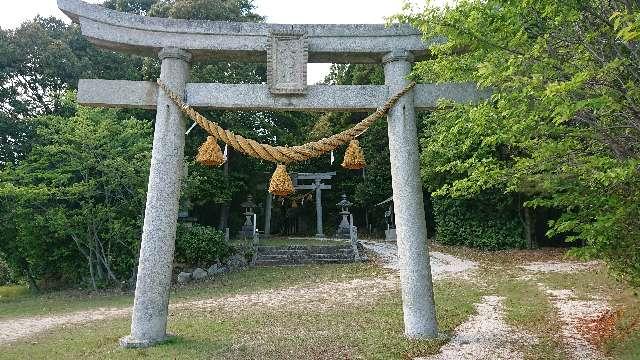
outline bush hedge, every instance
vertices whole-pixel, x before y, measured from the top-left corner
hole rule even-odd
[[[433,209],[436,226],[436,240],[440,243],[446,245],[462,245],[487,250],[496,250],[512,248],[520,248],[524,246],[524,227],[518,216],[518,208],[509,196],[493,193],[486,193],[472,199],[457,199],[446,197],[433,197]]]
[[[217,261],[223,261],[233,254],[233,249],[224,240],[224,233],[213,227],[198,225],[191,225],[179,224],[176,237],[176,245],[175,260],[180,263],[195,266],[209,266]]]

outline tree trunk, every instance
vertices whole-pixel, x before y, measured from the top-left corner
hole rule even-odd
[[[105,276],[104,272],[103,267],[100,260],[100,253],[97,241],[96,242],[94,238],[92,252],[95,258],[94,262],[96,269],[97,274],[97,278],[101,281],[105,280]]]
[[[92,286],[94,291],[97,291],[97,288],[95,279],[93,263],[92,252],[91,248],[89,248],[88,264],[89,266],[90,273]]]
[[[525,236],[526,244],[528,249],[532,249],[537,248],[537,245],[535,237],[535,216],[530,208],[526,207],[523,210],[524,214],[525,232]]]
[[[98,245],[97,248],[100,252],[95,255],[100,258],[99,259],[107,273],[108,278],[112,280],[114,283],[118,283],[118,279],[117,278],[111,269],[107,259],[108,259],[104,251],[104,248],[102,243],[96,234],[95,240]]]
[[[27,262],[24,258],[20,258],[19,263],[23,273],[27,279],[29,286],[30,291],[34,293],[39,293],[40,289],[37,284],[30,270]]]

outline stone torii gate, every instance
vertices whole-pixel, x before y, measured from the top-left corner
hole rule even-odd
[[[322,190],[330,190],[332,185],[323,184],[322,180],[329,180],[334,176],[336,176],[336,172],[328,172],[326,173],[298,173],[295,177],[294,182],[295,180],[294,189],[297,190],[315,190],[316,222],[316,237],[324,239],[322,206],[321,199]],[[297,184],[298,180],[314,180],[313,184],[305,185],[307,184]]]
[[[100,48],[162,59],[160,80],[194,107],[235,110],[374,111],[407,85],[413,61],[426,56],[429,43],[423,42],[420,31],[405,25],[288,25],[200,21],[152,18],[117,12],[76,0],[58,0],[58,7],[80,26],[84,36]],[[154,82],[132,81],[80,80],[77,102],[88,106],[133,107],[157,110],[146,206],[130,335],[120,340],[126,348],[151,346],[165,340],[180,185],[182,177],[186,123],[180,110]],[[426,225],[420,176],[415,111],[434,107],[441,97],[468,103],[482,97],[473,84],[420,84],[400,99],[388,115],[388,129],[394,203],[395,208],[405,331],[405,335],[412,338],[436,337],[437,333],[430,266],[426,238]],[[385,86],[306,86],[306,67],[308,62],[339,63],[384,63]],[[204,59],[226,61],[268,62],[268,84],[220,84],[188,83],[191,62]]]

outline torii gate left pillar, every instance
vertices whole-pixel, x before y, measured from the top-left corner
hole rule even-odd
[[[175,245],[178,205],[183,174],[183,165],[185,138],[185,122],[179,108],[162,92],[158,92],[156,121],[153,142],[153,146],[143,229],[130,335],[120,340],[122,347],[147,347],[166,340],[167,336],[166,331],[170,288]],[[191,55],[186,51],[176,48],[165,48],[158,53],[161,60],[161,80],[183,97],[189,76]]]

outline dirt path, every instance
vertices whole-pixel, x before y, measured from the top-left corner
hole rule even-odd
[[[481,303],[475,305],[477,313],[456,329],[454,337],[440,349],[440,353],[429,357],[419,358],[414,360],[514,360],[523,359],[524,355],[520,350],[523,344],[537,342],[536,338],[515,329],[507,324],[504,319],[504,297],[494,296],[484,296]]]
[[[580,326],[581,322],[597,319],[611,310],[606,301],[594,299],[586,300],[577,300],[572,290],[554,290],[545,288],[544,285],[540,284],[542,289],[549,295],[554,306],[558,312],[559,317],[563,324],[562,329],[562,335],[565,342],[569,347],[571,358],[578,360],[594,360],[606,358],[593,345],[589,343],[588,338],[580,330]]]
[[[477,314],[469,318],[455,330],[455,334],[451,341],[442,347],[440,353],[431,357],[419,358],[414,360],[489,359],[523,359],[522,346],[537,343],[536,337],[508,325],[504,319],[504,297],[494,296],[484,296],[482,303],[475,304]],[[577,299],[572,290],[551,290],[541,283],[537,286],[547,295],[557,311],[557,315],[562,324],[562,339],[566,346],[569,358],[576,360],[597,360],[606,358],[596,347],[592,345],[584,332],[580,328],[583,324],[596,321],[612,310],[606,301],[595,297],[585,300]],[[593,269],[598,266],[599,262],[572,262],[549,261],[545,262],[533,262],[518,266],[527,272],[524,276],[519,276],[518,280],[527,280],[536,279],[537,275],[543,273],[571,273]]]
[[[459,258],[451,255],[439,252],[430,252],[430,260],[433,279],[437,279],[454,276],[466,276],[471,274],[473,270],[477,269],[478,265],[476,262]],[[365,248],[376,253],[381,260],[383,267],[394,270],[398,270],[399,266],[397,254],[397,245],[394,243],[385,243],[369,241],[361,241]]]
[[[552,289],[538,281],[537,287],[546,294],[556,310],[558,317],[562,324],[562,340],[566,344],[569,358],[576,360],[590,360],[607,359],[594,345],[589,342],[588,336],[579,328],[585,323],[593,323],[611,311],[611,307],[606,300],[593,295],[585,299],[578,299],[572,289]],[[597,261],[585,262],[573,262],[548,261],[544,262],[532,262],[518,267],[529,272],[520,279],[537,279],[537,274],[550,273],[572,273],[593,270],[601,263]]]
[[[372,303],[382,295],[396,290],[398,282],[395,275],[366,279],[356,279],[344,282],[332,282],[309,286],[297,286],[276,290],[267,290],[249,294],[242,294],[211,299],[188,301],[170,305],[170,311],[184,311],[219,310],[231,312],[243,312],[259,306],[263,308],[275,308],[324,310],[339,306]],[[131,312],[131,307],[115,309],[99,309],[70,313],[71,314],[12,319],[0,321],[0,344],[13,341],[36,334],[61,325],[74,325],[101,320],[128,316]],[[335,296],[337,292],[344,296]]]
[[[39,333],[58,326],[79,324],[94,321],[125,316],[130,313],[130,308],[116,309],[108,309],[100,308],[92,310],[70,313],[70,314],[41,317],[18,318],[0,321],[0,344],[11,342]]]
[[[231,312],[241,311],[255,307],[321,310],[343,305],[373,303],[383,294],[398,290],[398,274],[389,274],[381,277],[365,279],[356,279],[348,281],[296,286],[283,289],[259,291],[255,293],[227,296],[215,299],[209,299],[181,302],[170,306],[170,311],[219,310]],[[59,326],[68,325],[77,325],[89,322],[127,316],[131,313],[131,308],[118,308],[116,309],[98,309],[58,315],[9,319],[0,321],[0,344],[14,341],[40,333]],[[476,267],[474,263],[442,253],[432,253],[432,270],[435,279],[452,276],[459,276]],[[397,269],[397,259],[394,263],[395,252],[392,246],[383,251],[383,266]],[[344,296],[335,296],[337,293]]]
[[[588,296],[584,299],[578,299],[573,290],[569,289],[552,289],[538,281],[538,286],[549,298],[557,312],[558,317],[562,324],[562,337],[568,349],[569,357],[575,360],[594,360],[606,358],[596,347],[589,342],[588,334],[581,330],[581,326],[586,323],[596,324],[598,320],[611,311],[611,307],[607,301],[594,295]],[[543,273],[571,273],[595,269],[600,263],[595,261],[585,263],[549,261],[550,262],[535,262],[520,266],[529,272],[528,277],[536,280],[536,274]]]

